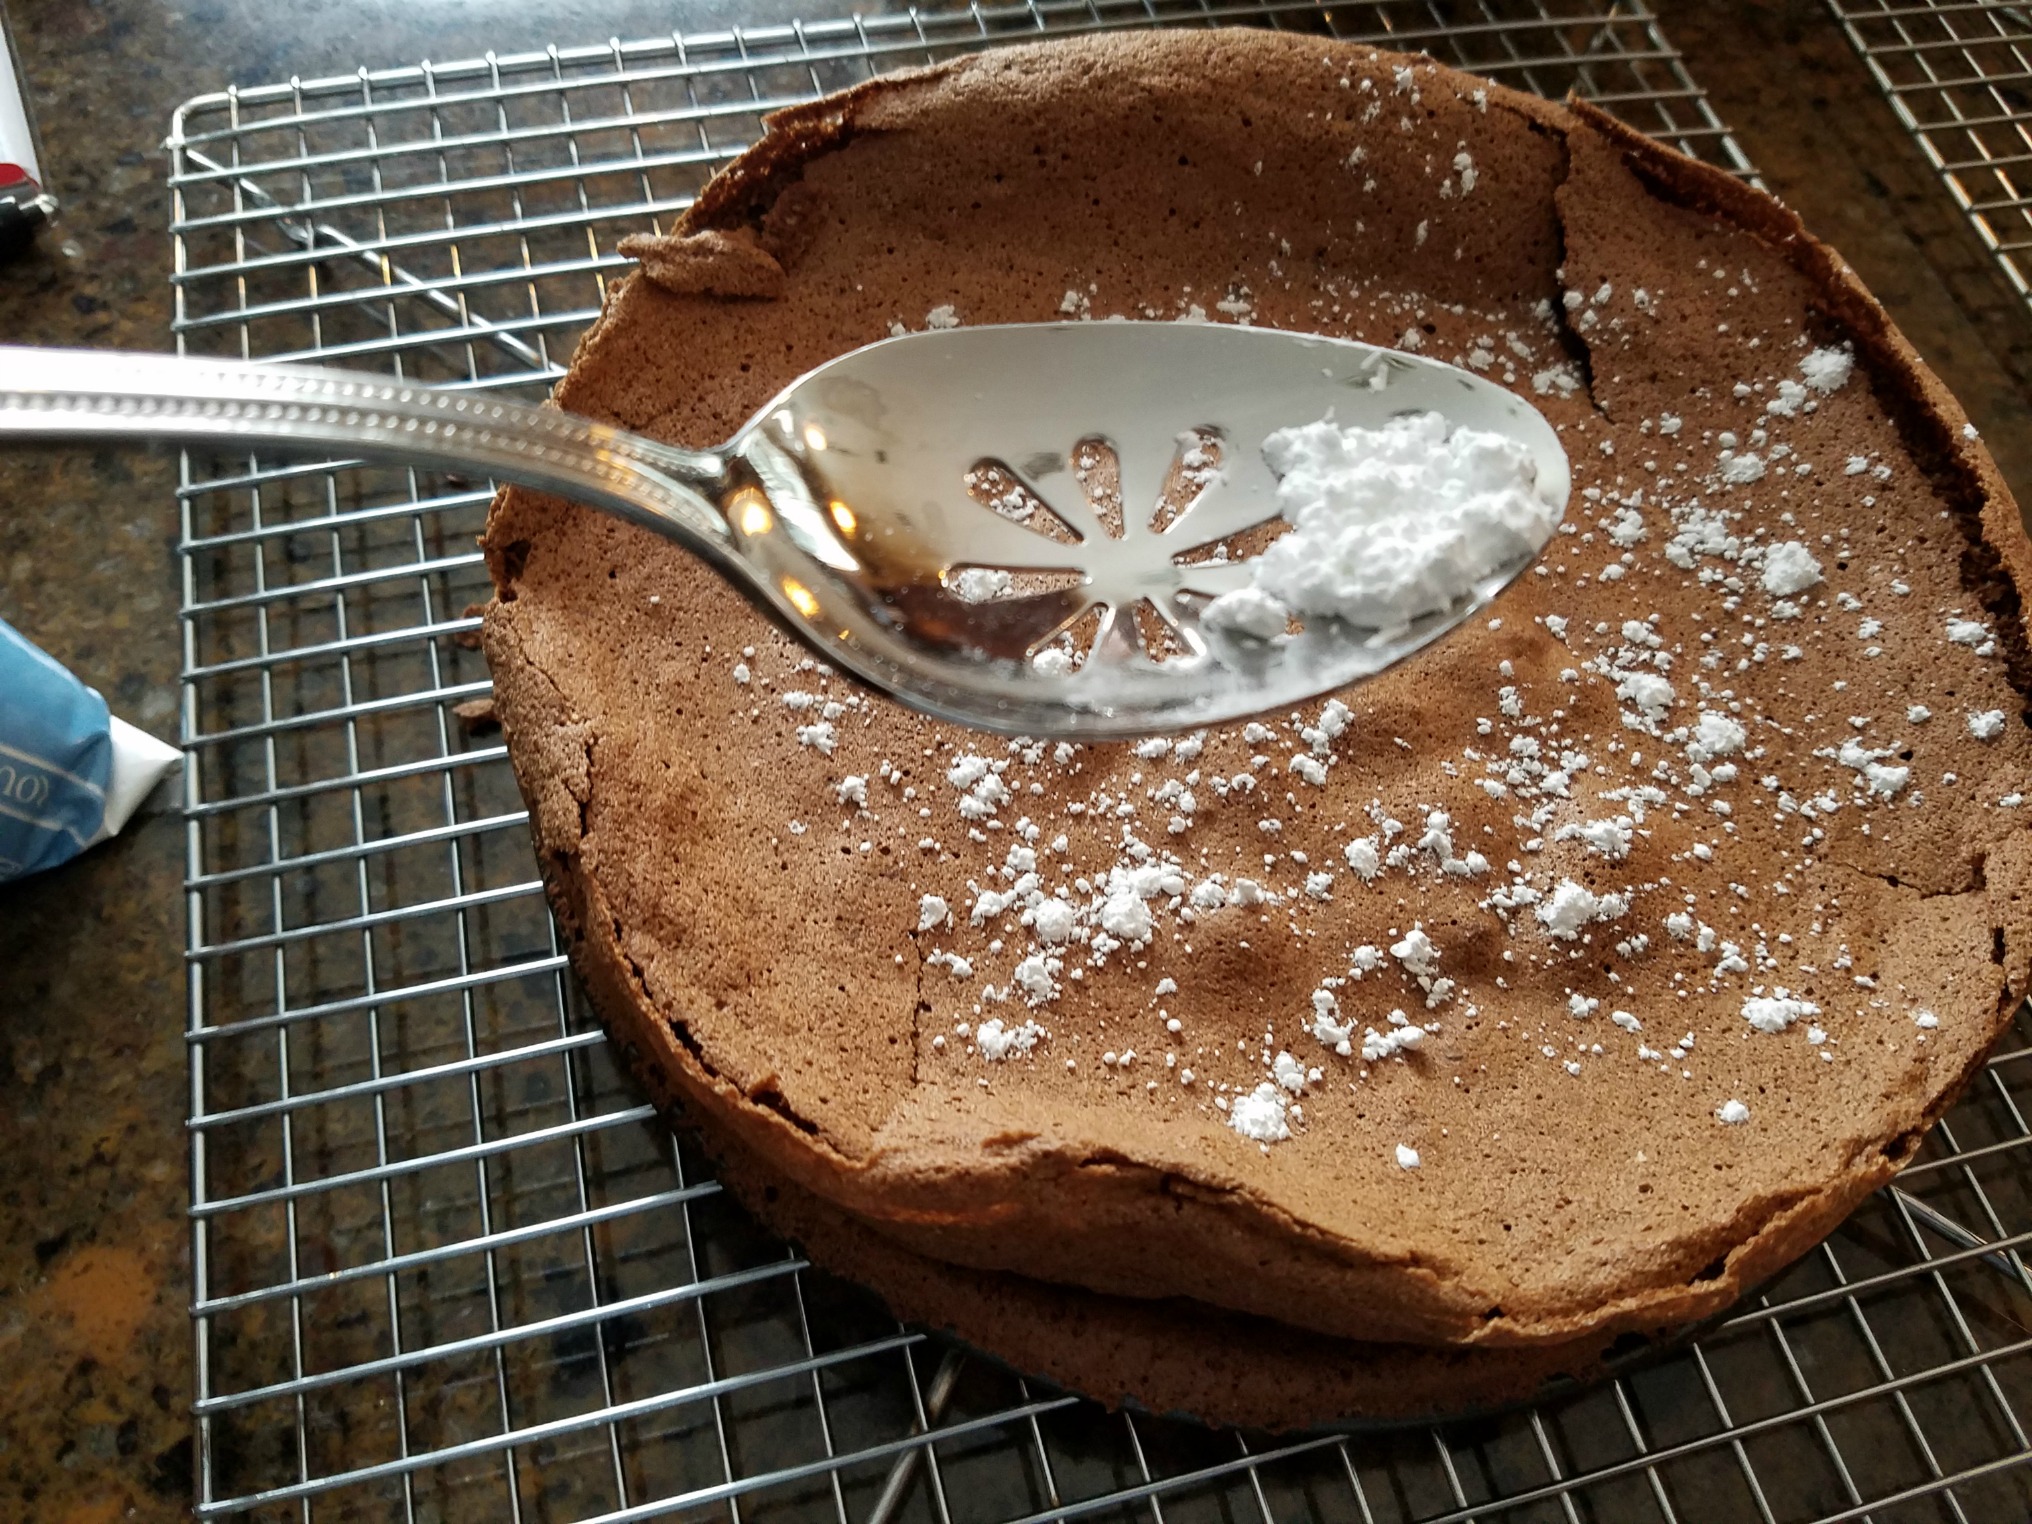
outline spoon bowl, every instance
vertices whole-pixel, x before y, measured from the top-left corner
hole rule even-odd
[[[1571,487],[1568,463],[1551,425],[1525,400],[1462,368],[1362,343],[1237,326],[1140,321],[962,327],[901,336],[842,355],[794,382],[717,451],[683,450],[552,409],[346,372],[145,355],[0,347],[0,438],[171,441],[377,459],[463,470],[553,491],[677,539],[825,660],[916,709],[978,729],[1043,738],[1135,737],[1218,723],[1290,705],[1374,676],[1438,638],[1496,598],[1543,546],[1510,557],[1450,606],[1385,630],[1319,618],[1268,642],[1235,636],[1199,617],[1211,599],[1250,584],[1249,554],[1274,533],[1277,483],[1260,451],[1271,432],[1332,416],[1337,426],[1377,428],[1401,413],[1427,412],[1522,443],[1536,464],[1538,495],[1562,513]]]

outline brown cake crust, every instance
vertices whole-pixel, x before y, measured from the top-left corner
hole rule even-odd
[[[945,1331],[1024,1374],[1041,1376],[1115,1408],[1131,1406],[1208,1423],[1286,1430],[1349,1422],[1408,1423],[1484,1412],[1541,1397],[1560,1379],[1584,1383],[1603,1374],[1610,1336],[1522,1347],[1368,1344],[1336,1338],[1201,1303],[1111,1296],[997,1271],[970,1269],[921,1256],[779,1177],[717,1133],[709,1139],[720,1180],[773,1232],[799,1245],[814,1262],[874,1290],[899,1319]]]
[[[1155,941],[1061,980],[1034,1054],[990,1065],[960,1027],[1030,1015],[1020,1000],[972,1008],[1028,944],[1013,917],[965,918],[1010,838],[969,842],[943,774],[965,752],[1003,753],[874,701],[841,710],[833,755],[800,744],[785,690],[851,699],[674,547],[541,494],[504,493],[485,541],[498,592],[484,635],[547,886],[594,1004],[637,1066],[668,1078],[709,1131],[903,1254],[1131,1298],[1184,1298],[1360,1341],[1554,1345],[1703,1318],[1807,1248],[1907,1159],[2026,990],[2030,853],[2012,799],[2032,782],[2022,597],[2029,557],[2016,509],[1964,417],[1845,266],[1773,201],[1586,110],[1545,105],[1423,62],[1271,33],[1155,33],[995,51],[786,113],[665,240],[631,245],[657,277],[622,284],[558,390],[560,404],[680,443],[711,444],[806,368],[946,306],[968,323],[1206,311],[1462,357],[1529,393],[1562,431],[1576,470],[1575,539],[1505,597],[1500,614],[1344,698],[1355,717],[1317,791],[1286,772],[1298,725],[1263,743],[1211,734],[1195,770],[1228,779],[1274,752],[1258,802],[1206,803],[1176,845],[1187,871],[1242,873],[1274,846],[1279,907],[1164,919]],[[1305,1033],[1312,990],[1418,924],[1457,987],[1417,1056],[1360,1066]],[[1067,837],[1077,866],[1105,865],[1118,835],[1069,803],[1127,802],[1151,847],[1172,848],[1149,788],[1185,767],[1098,746],[1063,764],[1008,758],[1019,809]],[[1747,544],[1810,543],[1826,575],[1787,622],[1747,561],[1671,562],[1683,501],[1705,495]],[[1495,866],[1470,882],[1420,859],[1367,885],[1338,863],[1375,801],[1415,827],[1435,808]],[[1229,1129],[1210,1091],[1261,1081],[1274,1043],[1320,1070],[1293,1138],[1265,1148]],[[1569,943],[1488,902],[1509,862],[1631,903]],[[1679,697],[1664,735],[1626,729],[1617,630],[1655,614]],[[1613,863],[1557,831],[1616,809],[1638,753],[1670,760],[1677,781]],[[1695,798],[1675,725],[1744,700],[1742,779]],[[1558,798],[1527,784],[1496,798],[1473,769],[1523,734],[1589,753]],[[1815,474],[1734,486],[1718,480],[1718,432],[1765,427]],[[1857,379],[1782,418],[1763,409],[1809,346],[1852,345]],[[1832,1044],[1747,1027],[1744,1001],[1782,986],[1818,1005]],[[1390,962],[1337,995],[1359,1031],[1422,993]],[[1836,752],[1855,737],[1912,774],[1895,803],[1867,796]],[[1733,973],[1663,927],[1683,909],[1756,964]],[[1607,526],[1635,488],[1652,493],[1622,572]],[[1341,869],[1327,900],[1304,895],[1292,850]],[[1159,1008],[1180,1019],[1194,1088],[1173,1081]],[[1993,655],[1944,639],[1950,610],[1986,625]],[[951,899],[955,924],[917,930],[924,892]],[[2009,724],[1982,741],[1961,720],[1997,709]],[[927,960],[934,952],[977,966],[964,984]],[[1641,1039],[1601,1020],[1614,1007],[1642,1019]],[[866,779],[869,808],[842,802],[845,777]],[[1929,729],[1900,719],[1909,700],[1939,711]],[[1716,1122],[1727,1099],[1749,1104],[1749,1125]],[[1584,1026],[1566,1012],[1574,995],[1602,1001]],[[1543,806],[1536,852],[1514,822]],[[1096,1062],[1136,1046],[1142,1069]]]
[[[1626,1337],[1621,1348],[1607,1335],[1528,1347],[1389,1345],[1338,1339],[1201,1303],[1111,1296],[1001,1272],[965,1268],[916,1254],[777,1174],[723,1130],[698,1134],[713,1158],[715,1176],[767,1229],[799,1246],[813,1262],[874,1291],[898,1319],[947,1332],[1024,1375],[1043,1377],[1114,1408],[1131,1406],[1162,1415],[1281,1431],[1345,1423],[1406,1424],[1486,1412],[1544,1397],[1562,1381],[1587,1383],[1611,1367],[1655,1352]],[[676,1128],[688,1125],[680,1094],[657,1067],[636,1065],[651,1096]],[[1659,1343],[1666,1346],[1684,1335],[1672,1330]]]

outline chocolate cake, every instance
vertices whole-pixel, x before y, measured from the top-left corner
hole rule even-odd
[[[617,287],[557,391],[559,405],[683,445],[715,444],[803,370],[894,331],[977,323],[1134,317],[1255,324],[1363,339],[1460,363],[1528,396],[1561,431],[1577,487],[1562,534],[1492,613],[1369,685],[1248,725],[1115,747],[1011,742],[934,725],[825,671],[673,545],[553,497],[510,489],[489,518],[486,645],[546,884],[577,968],[614,1039],[752,1179],[805,1206],[780,1222],[911,1308],[929,1277],[1007,1276],[1035,1306],[1185,1305],[1341,1340],[1575,1367],[1616,1337],[1704,1318],[1806,1249],[1908,1159],[2025,995],[2028,972],[2032,673],[2020,603],[2032,561],[2018,512],[1973,428],[1842,261],[1770,198],[1579,105],[1548,105],[1418,59],[1283,33],[1149,32],[994,50],[783,112],[666,236],[629,242],[642,271]],[[1029,1313],[967,1334],[1042,1360]]]

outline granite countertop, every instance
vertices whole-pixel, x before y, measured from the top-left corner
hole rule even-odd
[[[183,1517],[192,1500],[184,986],[181,824],[160,805],[115,842],[60,870],[0,892],[0,1214],[0,1517],[81,1523]],[[162,134],[177,102],[227,84],[658,32],[832,10],[795,1],[451,0],[428,6],[361,0],[6,0],[47,144],[48,172],[65,211],[29,257],[0,271],[0,342],[168,348],[170,315]],[[1968,407],[2025,502],[2032,488],[2032,313],[1988,260],[1817,0],[1659,0],[1669,34],[1772,187],[1846,255]],[[103,690],[121,715],[165,738],[176,734],[180,651],[172,464],[166,458],[72,451],[0,458],[0,613]]]

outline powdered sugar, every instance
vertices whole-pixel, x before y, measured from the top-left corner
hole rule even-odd
[[[1767,471],[1766,461],[1754,451],[1739,453],[1725,450],[1720,458],[1718,474],[1722,482],[1729,485],[1746,485],[1762,479]]]
[[[1360,1054],[1365,1062],[1376,1063],[1421,1046],[1427,1034],[1423,1028],[1408,1021],[1402,1011],[1392,1011],[1391,1022],[1382,1032],[1372,1027],[1365,1030]]]
[[[1422,928],[1415,926],[1404,938],[1390,947],[1391,955],[1398,960],[1408,974],[1414,977],[1432,978],[1437,975],[1439,952]]]
[[[1853,355],[1845,349],[1821,348],[1812,351],[1801,359],[1799,368],[1806,385],[1814,391],[1826,395],[1840,389],[1850,378],[1854,365]]]
[[[1634,821],[1628,816],[1570,823],[1555,832],[1555,840],[1579,840],[1591,851],[1614,861],[1621,861],[1629,855],[1634,833]]]
[[[1832,750],[1823,750],[1818,754],[1830,757],[1857,773],[1859,783],[1871,794],[1887,798],[1895,796],[1904,789],[1910,777],[1910,767],[1887,763],[1881,760],[1894,754],[1892,748],[1870,748],[1854,737],[1845,739],[1839,747]]]
[[[1979,654],[1989,654],[1983,649],[1990,644],[1991,638],[1989,628],[1980,621],[1961,618],[1949,618],[1946,624],[1946,637],[1949,642],[1969,646],[1976,649]]]
[[[1029,925],[1040,942],[1054,946],[1065,943],[1071,936],[1078,921],[1078,911],[1066,899],[1046,898],[1025,913]]]
[[[1747,999],[1742,1006],[1742,1016],[1752,1027],[1761,1032],[1775,1034],[1783,1032],[1801,1017],[1820,1015],[1820,1007],[1812,1002],[1791,997],[1787,991],[1780,987],[1769,996]]]
[[[1700,763],[1736,754],[1745,744],[1747,733],[1740,723],[1727,715],[1704,710],[1698,717],[1687,743],[1687,754],[1690,761]]]
[[[1640,671],[1628,671],[1619,675],[1617,682],[1617,697],[1634,706],[1644,719],[1654,722],[1663,719],[1676,694],[1670,682],[1655,673]]]
[[[1617,919],[1628,911],[1627,897],[1612,894],[1598,895],[1572,879],[1563,879],[1551,894],[1538,902],[1535,911],[1536,918],[1552,937],[1563,940],[1575,940],[1590,923]]]
[[[949,585],[956,596],[967,602],[985,602],[1009,596],[1014,586],[1013,575],[1007,571],[987,568],[967,568],[953,577]]]
[[[1035,1021],[1027,1020],[1016,1026],[1006,1026],[1000,1018],[991,1017],[981,1022],[974,1030],[975,1045],[983,1058],[993,1062],[1000,1062],[1014,1055],[1027,1055],[1049,1033]]]
[[[1290,608],[1276,596],[1254,586],[1231,591],[1212,601],[1202,613],[1202,621],[1211,627],[1261,641],[1268,641],[1287,632],[1292,616]]]
[[[1059,993],[1055,976],[1062,966],[1061,960],[1041,951],[1029,955],[1018,962],[1012,974],[1012,984],[1015,989],[1020,990],[1028,1003],[1034,1006],[1047,1003]]]
[[[1777,598],[1790,598],[1822,581],[1822,566],[1804,543],[1794,540],[1772,545],[1765,554],[1760,581],[1766,592]]]
[[[1229,1107],[1228,1123],[1238,1134],[1262,1143],[1281,1142],[1292,1136],[1286,1119],[1287,1105],[1284,1094],[1277,1084],[1267,1081],[1258,1085],[1252,1092],[1233,1101]]]
[[[1537,465],[1526,446],[1496,433],[1451,425],[1437,412],[1394,418],[1378,429],[1340,428],[1329,419],[1275,432],[1263,442],[1263,457],[1280,478],[1277,503],[1292,528],[1253,562],[1253,585],[1213,600],[1202,617],[1216,627],[1262,640],[1283,632],[1288,616],[1334,618],[1362,627],[1392,627],[1453,605],[1502,564],[1535,551],[1557,521],[1557,510],[1537,492]]]

